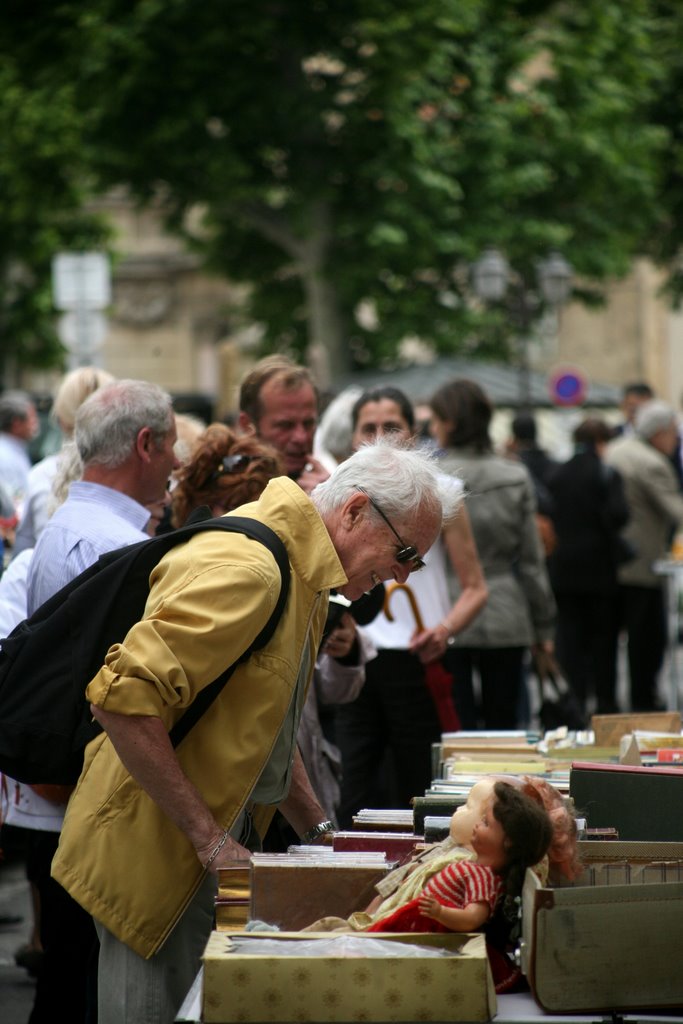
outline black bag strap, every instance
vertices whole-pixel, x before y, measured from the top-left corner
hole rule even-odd
[[[248,659],[254,651],[266,646],[275,631],[281,617],[289,593],[290,573],[289,560],[285,546],[278,536],[268,527],[259,521],[241,517],[219,517],[221,528],[243,533],[250,538],[258,541],[271,551],[277,562],[281,577],[281,589],[274,609],[264,628],[237,661],[231,665],[215,680],[201,691],[187,710],[170,731],[169,736],[173,746],[177,747],[218,696],[238,665]],[[188,528],[195,532],[197,527],[193,524]]]

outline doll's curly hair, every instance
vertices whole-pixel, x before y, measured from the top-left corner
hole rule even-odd
[[[549,869],[551,881],[558,880],[554,877],[558,874],[573,882],[580,874],[583,869],[578,853],[577,843],[578,837],[575,815],[558,791],[544,779],[532,776],[522,776],[522,791],[541,803],[549,815],[553,829],[553,835],[548,852]]]
[[[172,493],[172,524],[180,527],[195,509],[203,505],[214,507],[218,505],[226,512],[258,498],[271,478],[284,474],[282,462],[277,451],[253,435],[238,436],[228,427],[220,423],[210,424],[194,445],[191,458],[177,473],[177,484]],[[230,465],[230,457],[245,456],[244,466],[236,458]]]

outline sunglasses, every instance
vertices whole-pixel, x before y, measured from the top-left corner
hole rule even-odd
[[[406,544],[401,537],[389,519],[377,503],[362,486],[356,485],[356,489],[366,495],[371,506],[375,510],[390,529],[398,541],[398,549],[396,553],[396,560],[401,564],[406,564],[410,563],[412,572],[418,571],[423,568],[425,564],[423,560],[419,555],[415,546]]]
[[[266,471],[273,471],[277,465],[274,460],[260,455],[234,454],[223,458],[217,469],[216,469],[206,482],[209,483],[214,481],[225,475],[231,475],[243,472],[253,462],[260,462]]]

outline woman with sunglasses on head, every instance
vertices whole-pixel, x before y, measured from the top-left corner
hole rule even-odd
[[[177,527],[184,524],[193,511],[205,505],[211,509],[212,515],[221,515],[243,504],[258,498],[270,479],[283,474],[284,469],[277,452],[254,436],[238,436],[228,427],[218,422],[208,426],[195,443],[190,459],[178,472],[176,485],[172,495],[172,524]]]

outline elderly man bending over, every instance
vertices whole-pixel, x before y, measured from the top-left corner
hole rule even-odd
[[[276,805],[300,835],[326,817],[309,787],[296,747],[297,726],[325,621],[330,588],[353,600],[384,579],[406,580],[438,536],[444,520],[455,514],[458,498],[438,476],[427,453],[380,443],[362,448],[309,496],[284,476],[271,481],[259,500],[236,511],[270,525],[286,546],[291,566],[290,590],[283,616],[269,644],[238,667],[219,696],[177,749],[171,747],[167,732],[202,690],[239,656],[267,623],[280,588],[276,561],[266,548],[239,535],[203,532],[166,554],[151,575],[151,588],[144,618],[132,627],[122,644],[110,648],[105,664],[86,690],[94,714],[105,730],[87,749],[83,772],[69,807],[52,874],[94,916],[100,937],[99,1024],[161,1024],[172,1020],[194,977],[211,926],[217,869],[233,861],[247,859]]]

